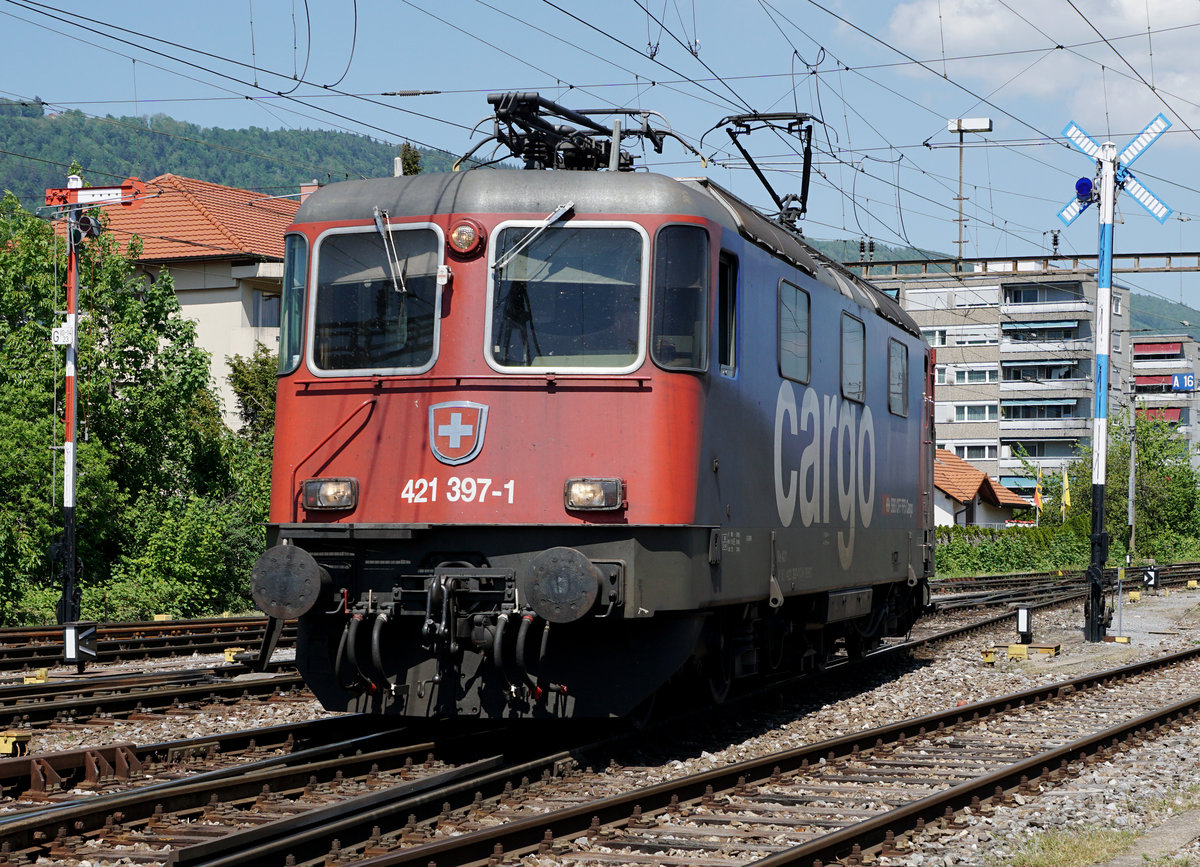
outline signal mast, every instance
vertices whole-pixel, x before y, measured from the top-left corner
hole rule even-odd
[[[1107,445],[1107,406],[1111,334],[1112,259],[1116,192],[1123,188],[1161,224],[1173,211],[1136,179],[1127,167],[1173,124],[1161,113],[1118,153],[1114,142],[1097,143],[1072,121],[1062,132],[1073,146],[1097,163],[1098,185],[1089,177],[1080,178],[1076,184],[1076,197],[1058,212],[1059,219],[1068,227],[1093,201],[1099,204],[1099,250],[1097,270],[1097,297],[1094,332],[1096,357],[1092,451],[1091,559],[1087,574],[1089,595],[1085,605],[1085,635],[1088,642],[1103,641],[1110,616],[1105,610],[1103,570],[1108,555],[1109,535],[1104,528],[1104,510]]]
[[[80,611],[79,594],[76,584],[76,422],[78,398],[76,383],[76,365],[78,349],[77,299],[78,295],[78,248],[84,237],[97,237],[102,229],[98,218],[84,211],[101,204],[118,202],[125,207],[136,207],[145,191],[144,183],[135,178],[128,179],[119,186],[84,188],[82,177],[70,174],[66,187],[46,189],[45,203],[66,217],[67,259],[65,320],[60,327],[52,329],[51,343],[66,348],[64,404],[64,465],[63,498],[64,531],[59,551],[62,564],[62,595],[57,607],[57,623],[64,625],[66,661],[83,665],[83,656],[94,656],[94,624],[79,623]]]

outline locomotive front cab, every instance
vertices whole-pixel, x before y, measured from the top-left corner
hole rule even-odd
[[[370,223],[299,223],[287,240],[271,525],[279,543],[255,567],[254,597],[268,613],[300,618],[302,673],[326,707],[399,714],[500,716],[625,714],[677,669],[694,647],[701,616],[654,617],[662,607],[695,608],[686,593],[668,601],[662,588],[689,584],[697,562],[706,563],[707,531],[693,528],[700,425],[701,376],[708,362],[710,227],[699,221],[573,215],[557,220],[484,213],[408,216],[380,209]],[[681,547],[677,532],[694,537]]]

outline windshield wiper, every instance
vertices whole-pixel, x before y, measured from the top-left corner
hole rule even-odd
[[[537,238],[551,225],[572,211],[575,203],[571,201],[561,205],[538,224],[530,229],[526,235],[500,259],[493,266],[494,270],[499,271]]]
[[[396,251],[390,228],[390,219],[387,211],[382,211],[377,205],[373,212],[375,225],[382,238],[389,269],[393,290],[400,295],[399,309],[397,318],[398,334],[402,345],[407,343],[408,320],[407,315],[407,302],[408,292],[404,273],[405,267],[398,264]]]
[[[390,230],[390,219],[387,211],[382,211],[377,205],[374,209],[374,223],[383,241],[393,288],[398,293],[407,294],[408,290],[405,282],[404,267],[398,265],[398,258]]]

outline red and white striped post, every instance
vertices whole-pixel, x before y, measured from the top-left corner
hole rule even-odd
[[[136,178],[127,179],[121,186],[84,188],[82,180],[78,175],[70,175],[66,188],[46,189],[46,205],[59,208],[68,221],[66,233],[68,249],[66,283],[66,311],[63,325],[52,330],[52,344],[66,347],[64,405],[64,466],[63,489],[64,532],[61,546],[63,591],[57,610],[57,618],[60,625],[79,621],[80,607],[76,586],[76,458],[78,390],[76,383],[76,363],[78,347],[77,303],[79,270],[77,249],[84,236],[95,236],[99,231],[99,225],[94,218],[82,213],[86,208],[105,203],[118,202],[125,206],[136,207],[145,191],[144,185]]]

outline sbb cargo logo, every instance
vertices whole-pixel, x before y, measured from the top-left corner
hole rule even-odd
[[[488,412],[487,405],[465,401],[454,401],[432,405],[429,409],[429,442],[432,453],[441,462],[450,465],[460,465],[472,460],[482,451]]]

